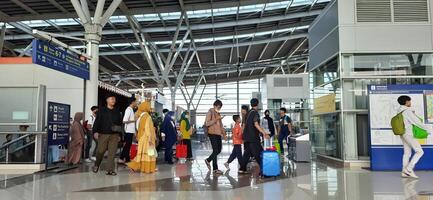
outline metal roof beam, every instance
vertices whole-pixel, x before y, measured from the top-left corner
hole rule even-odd
[[[213,46],[201,46],[197,47],[196,51],[201,51],[217,49],[222,49],[240,46],[244,46],[261,44],[270,42],[274,42],[304,38],[308,37],[308,34],[304,33],[302,34],[297,34],[288,36],[272,38],[271,39],[259,40],[252,41],[239,43],[240,44],[225,44]],[[129,54],[138,54],[142,52],[138,50],[125,50],[127,51],[107,52],[100,52],[100,55],[110,55]],[[171,50],[169,49],[161,49],[158,51],[163,52],[168,52]],[[189,49],[185,48],[184,48],[180,50],[182,51],[186,51]]]
[[[17,15],[9,18],[0,16],[0,21],[9,22],[19,21],[26,20],[44,20],[55,19],[74,18],[78,17],[76,13],[48,13],[50,14],[45,14]],[[170,6],[159,6],[155,8],[151,7],[147,7],[133,8],[129,10],[127,14],[130,15],[157,13],[178,12],[180,10],[180,6],[176,5]],[[197,3],[186,5],[184,7],[186,11],[203,10],[214,8],[219,8],[236,7],[239,1],[223,1],[221,2],[216,2],[212,5],[208,3]],[[240,0],[242,6],[250,5],[254,5],[267,2],[267,0]],[[112,13],[115,15],[122,15],[122,12],[116,12]],[[272,2],[279,2],[283,0],[272,0]],[[52,3],[53,0],[47,0]],[[58,6],[55,7],[59,8]]]
[[[294,13],[295,14],[289,14],[285,16],[280,16],[264,17],[260,19],[248,19],[235,21],[223,22],[217,22],[213,24],[212,23],[204,24],[190,24],[190,30],[199,30],[217,28],[233,27],[245,25],[249,25],[253,24],[270,22],[300,18],[319,15],[321,12],[321,10],[314,10],[314,11]],[[141,31],[146,33],[159,32],[172,32],[176,31],[177,27],[175,26],[171,26],[167,27],[160,27],[142,28]],[[119,29],[117,30],[103,30],[102,33],[104,35],[131,34],[134,32],[130,29]],[[33,38],[28,35],[9,35],[5,37],[6,40],[29,39]],[[74,36],[82,36],[84,35],[83,31],[75,31],[73,32],[65,33],[65,35]],[[188,26],[181,26],[179,30],[188,30]]]
[[[222,69],[216,70],[211,70],[202,72],[190,73],[185,74],[185,77],[189,77],[210,76],[214,75],[213,76],[221,74],[233,73],[237,72],[237,69],[231,68],[223,70]],[[238,71],[243,72],[248,72],[252,70],[261,70],[264,68],[277,68],[277,69],[281,68],[281,64],[276,64],[260,65],[260,64],[256,66],[242,68]],[[120,74],[119,77],[114,77],[110,79],[108,78],[102,78],[100,79],[104,81],[113,80],[120,80],[118,79],[127,80],[137,80],[148,79],[152,79],[152,77],[146,76],[134,76],[124,77],[120,78]],[[306,58],[304,59],[297,60],[295,61],[289,63],[291,64],[302,64],[304,63],[308,60]],[[176,75],[169,75],[169,78],[176,78]]]
[[[39,15],[39,13],[32,9],[30,7],[18,0],[10,0],[14,3],[28,12],[30,12],[32,14]]]

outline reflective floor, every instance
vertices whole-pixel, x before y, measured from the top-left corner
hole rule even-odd
[[[280,178],[255,178],[250,175],[238,175],[236,161],[231,164],[232,170],[221,176],[215,176],[209,173],[203,159],[210,154],[210,147],[205,144],[195,144],[194,153],[197,160],[190,162],[181,162],[175,165],[158,164],[159,172],[151,175],[146,175],[132,172],[120,166],[118,168],[119,175],[115,177],[107,176],[102,172],[95,174],[89,172],[90,166],[85,164],[75,169],[60,173],[42,173],[27,175],[16,175],[10,176],[2,175],[0,181],[0,199],[11,200],[25,199],[40,200],[55,200],[68,199],[72,200],[99,199],[109,200],[114,199],[159,199],[214,199],[218,200],[225,199],[241,200],[269,199],[275,200],[292,199],[306,200],[311,199],[333,199],[362,200],[375,199],[379,200],[416,199],[433,199],[433,172],[418,172],[420,180],[401,179],[398,172],[373,172],[361,169],[355,170],[339,169],[315,162],[309,163],[296,163],[286,160],[284,161],[283,174]],[[227,160],[231,147],[224,144],[223,152],[219,159],[220,169],[224,169],[223,163]]]

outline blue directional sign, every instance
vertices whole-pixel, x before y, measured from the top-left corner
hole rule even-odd
[[[52,102],[48,102],[48,145],[63,145],[68,143],[69,141],[70,116],[70,105]]]
[[[89,81],[89,65],[84,57],[82,57],[73,52],[65,50],[50,43],[49,42],[37,39],[34,39],[32,46],[32,62],[49,68],[69,74]]]

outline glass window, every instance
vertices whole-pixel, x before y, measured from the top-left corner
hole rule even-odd
[[[344,65],[342,69],[346,72],[346,75],[371,75],[375,76],[379,75],[383,76],[385,75],[396,76],[419,75],[433,75],[432,54],[416,53],[410,53],[406,54],[365,54],[347,55],[343,57],[344,61],[343,60]]]

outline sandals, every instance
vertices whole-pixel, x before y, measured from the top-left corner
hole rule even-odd
[[[92,169],[93,174],[94,173],[98,173],[99,169],[99,167],[97,166],[93,166]]]
[[[117,174],[117,173],[113,171],[109,171],[105,174],[111,176],[116,176]]]

